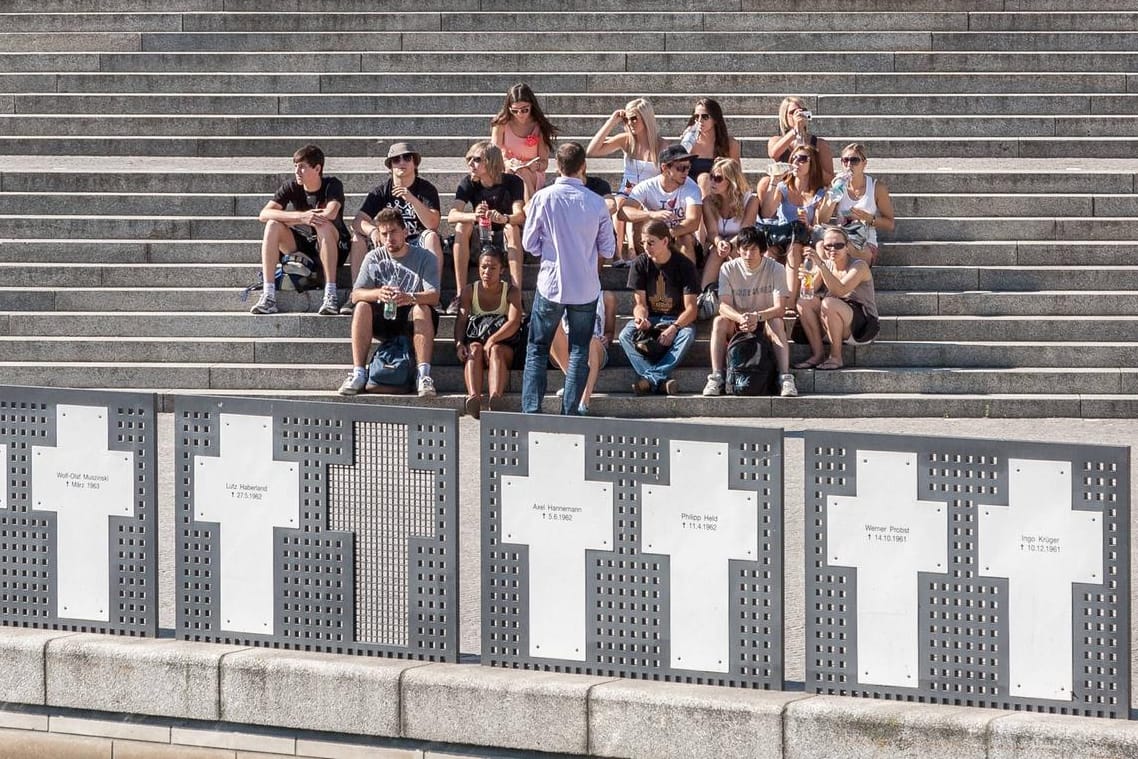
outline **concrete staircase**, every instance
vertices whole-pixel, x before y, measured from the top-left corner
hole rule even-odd
[[[737,0],[734,12],[703,12],[704,1],[425,0],[386,2],[312,0],[105,0],[93,14],[66,0],[7,0],[0,18],[0,200],[0,383],[121,388],[310,397],[332,394],[348,365],[347,317],[317,317],[318,295],[292,297],[287,315],[252,318],[237,291],[256,278],[260,208],[291,167],[291,151],[311,139],[329,154],[328,171],[345,181],[348,217],[384,172],[379,157],[392,140],[412,138],[426,156],[422,169],[449,205],[467,145],[484,135],[508,85],[528,80],[565,138],[585,141],[612,110],[638,94],[653,99],[664,134],[675,137],[700,94],[719,98],[752,178],[766,166],[765,144],[784,94],[803,95],[812,106],[816,131],[837,147],[854,140],[868,144],[871,172],[891,186],[899,224],[875,273],[884,326],[876,344],[848,350],[846,371],[797,373],[802,398],[631,398],[632,375],[618,348],[601,378],[593,412],[634,416],[1132,416],[1138,409],[1138,190],[1138,52],[1138,2]],[[458,406],[463,384],[450,341],[452,320],[444,317],[435,362],[440,405]],[[685,392],[698,394],[707,371],[707,343],[702,338],[677,376]],[[590,171],[616,181],[619,162],[590,161]],[[626,273],[605,273],[605,286],[621,289]]]

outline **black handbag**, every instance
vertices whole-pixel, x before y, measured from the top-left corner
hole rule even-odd
[[[653,326],[647,329],[638,329],[634,332],[633,341],[635,349],[651,363],[656,363],[668,353],[669,347],[660,343],[659,337],[663,330],[658,326]]]

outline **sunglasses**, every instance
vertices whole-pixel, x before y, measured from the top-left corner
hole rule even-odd
[[[798,164],[803,164],[807,163],[811,160],[809,155],[800,155],[792,156],[791,162]]]
[[[855,156],[848,156],[850,157],[843,156],[840,160],[843,165],[858,165],[862,162],[862,158]]]
[[[639,116],[629,116],[624,119],[625,123],[630,124],[636,124],[639,120]]]
[[[529,114],[531,110],[531,106],[525,106],[521,107],[510,107],[510,112],[518,115],[522,115]]]
[[[484,156],[468,156],[465,161],[470,165],[474,165],[481,164],[484,160]]]
[[[848,245],[844,242],[840,242],[838,243],[824,243],[823,246],[826,250],[844,250]]]
[[[725,177],[722,175],[710,175],[710,180],[716,183],[724,181]]]
[[[413,162],[414,158],[414,154],[410,153],[405,153],[393,157],[389,160],[393,163],[400,163]]]
[[[709,120],[713,117],[708,113],[699,113],[697,114],[693,114],[693,118],[702,121]]]
[[[690,163],[672,163],[668,168],[678,171],[686,173],[690,170]]]

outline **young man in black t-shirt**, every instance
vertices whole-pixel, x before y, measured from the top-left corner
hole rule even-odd
[[[391,173],[390,178],[374,187],[367,196],[351,225],[353,236],[350,262],[353,280],[358,274],[360,264],[368,251],[377,246],[379,238],[375,218],[383,208],[393,208],[401,213],[407,233],[407,242],[430,251],[437,260],[440,277],[443,263],[442,242],[437,230],[441,218],[439,194],[435,186],[417,174],[422,156],[409,142],[398,142],[391,145],[384,163]],[[344,307],[350,314],[351,304],[346,303]]]
[[[301,253],[319,262],[325,283],[325,294],[319,313],[323,315],[335,315],[338,311],[335,270],[347,260],[350,247],[350,235],[343,221],[344,189],[339,179],[322,176],[325,158],[321,148],[308,144],[293,155],[295,178],[281,186],[260,213],[259,220],[265,224],[261,258],[264,290],[260,299],[250,312],[256,314],[276,314],[275,272],[282,254]]]

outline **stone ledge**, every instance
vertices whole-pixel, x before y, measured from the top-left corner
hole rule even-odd
[[[1030,713],[1017,713],[995,719],[989,725],[987,759],[1068,759],[1073,756],[1082,759],[1111,759],[1138,756],[1138,724],[1128,721]]]
[[[66,631],[18,628],[1,628],[0,633],[0,658],[5,664],[0,670],[0,701],[30,704],[46,704],[46,679],[45,650],[50,641],[76,635]]]

